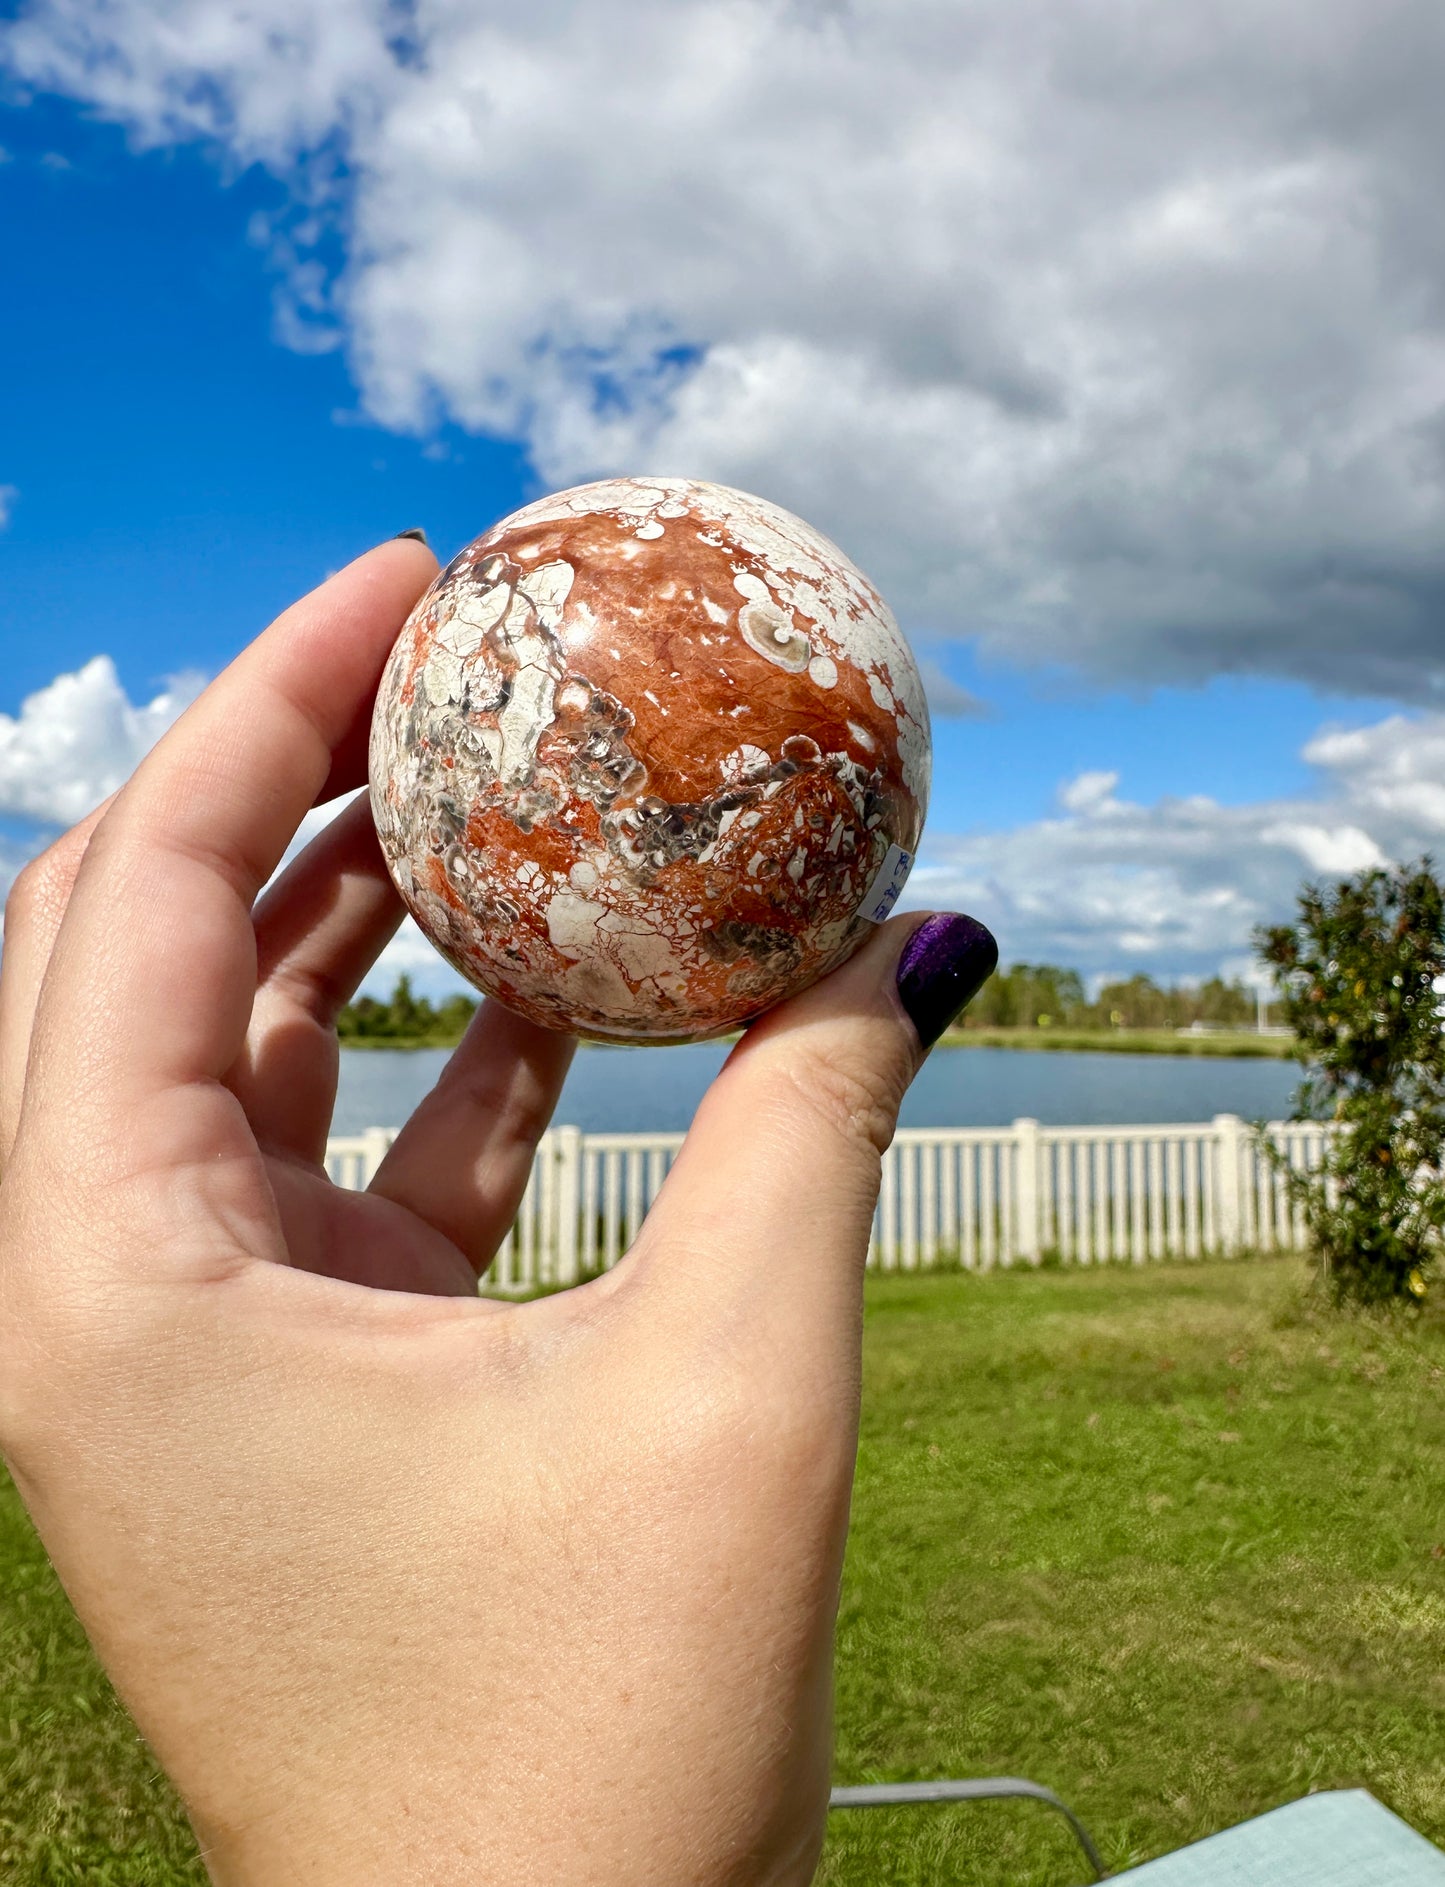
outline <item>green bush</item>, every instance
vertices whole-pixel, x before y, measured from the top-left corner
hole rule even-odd
[[[1365,871],[1330,888],[1308,884],[1300,894],[1297,924],[1263,929],[1255,937],[1262,956],[1276,970],[1299,1056],[1308,1070],[1297,1099],[1296,1118],[1322,1119],[1334,1125],[1320,1172],[1294,1173],[1272,1152],[1306,1215],[1315,1248],[1336,1296],[1365,1302],[1422,1299],[1440,1256],[1445,1215],[1445,1049],[1441,995],[1445,988],[1445,891],[1424,858],[1415,865]]]

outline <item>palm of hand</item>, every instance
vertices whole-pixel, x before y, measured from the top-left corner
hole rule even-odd
[[[899,934],[888,927],[843,971],[752,1030],[707,1098],[665,1189],[623,1267],[565,1296],[518,1306],[479,1300],[474,1283],[510,1223],[570,1059],[570,1044],[488,1004],[365,1194],[335,1190],[321,1166],[336,1077],[335,1017],[400,917],[363,800],[346,811],[255,901],[310,804],[358,785],[367,706],[389,644],[432,564],[416,544],[394,544],[357,563],[283,618],[204,695],[118,797],[28,874],[9,917],[0,1001],[0,1434],[27,1503],[105,1664],[187,1801],[218,1881],[802,1881],[810,1876],[826,1797],[831,1644],[856,1424],[859,1296],[879,1159],[918,1052],[887,989]]]

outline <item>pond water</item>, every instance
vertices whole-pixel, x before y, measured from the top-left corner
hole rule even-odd
[[[1295,1063],[1275,1060],[1026,1051],[951,1046],[933,1052],[904,1101],[902,1125],[920,1127],[1004,1125],[1027,1115],[1051,1125],[1206,1121],[1219,1112],[1275,1119],[1287,1113],[1300,1072]],[[700,1097],[728,1053],[728,1044],[712,1043],[658,1049],[583,1047],[577,1053],[556,1118],[587,1131],[673,1131],[687,1128]],[[346,1135],[371,1126],[398,1127],[436,1079],[448,1056],[445,1050],[391,1051],[343,1051],[333,1132]]]

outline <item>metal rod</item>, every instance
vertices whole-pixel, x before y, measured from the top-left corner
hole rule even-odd
[[[1108,1877],[1101,1855],[1079,1817],[1051,1789],[1022,1778],[997,1777],[959,1780],[943,1780],[907,1783],[864,1785],[832,1789],[829,1810],[990,1799],[1026,1798],[1039,1801],[1064,1815],[1100,1881]]]

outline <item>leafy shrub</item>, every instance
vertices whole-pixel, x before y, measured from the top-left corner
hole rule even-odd
[[[1445,1049],[1441,995],[1445,987],[1445,892],[1426,859],[1390,870],[1369,870],[1329,887],[1308,884],[1300,894],[1298,923],[1259,930],[1255,941],[1264,960],[1275,968],[1306,1076],[1297,1096],[1296,1118],[1325,1120],[1334,1124],[1320,1172],[1292,1173],[1270,1149],[1306,1215],[1314,1246],[1336,1296],[1367,1302],[1422,1298],[1440,1257],[1445,1219]]]

